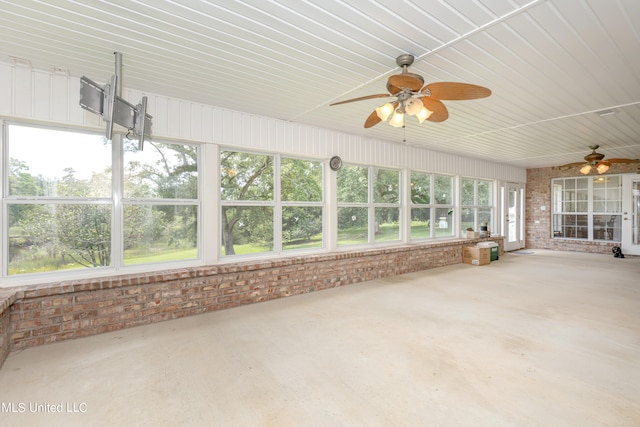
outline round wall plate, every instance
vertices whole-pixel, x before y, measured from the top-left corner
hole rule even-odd
[[[330,163],[329,164],[331,169],[335,171],[339,170],[340,169],[342,165],[342,161],[340,157],[338,156],[334,156],[330,159]]]

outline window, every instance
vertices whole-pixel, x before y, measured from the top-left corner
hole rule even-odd
[[[5,200],[8,215],[6,225],[8,240],[8,275],[111,266],[113,202],[111,198],[112,166],[111,144],[102,142],[100,135],[15,125],[7,125],[8,159],[8,194]]]
[[[221,199],[222,255],[227,256],[241,254],[269,252],[273,250],[274,210],[275,205],[274,192],[274,157],[269,155],[257,154],[229,151],[222,151],[221,156]]]
[[[324,216],[323,195],[323,164],[317,161],[289,158],[282,158],[280,168],[280,190],[282,206],[282,245],[284,250],[305,249],[323,248],[323,220]]]
[[[476,231],[479,231],[483,225],[491,227],[493,214],[492,201],[492,182],[490,181],[467,178],[461,178],[461,231],[463,235],[467,228],[471,228]]]
[[[454,200],[454,177],[416,172],[411,172],[411,239],[447,237],[452,237],[454,228],[453,224]]]
[[[592,240],[621,241],[621,189],[622,181],[620,176],[612,175],[605,176],[552,179],[553,207],[553,218],[552,229],[553,237]]]
[[[396,170],[350,165],[345,165],[337,172],[338,213],[338,245],[342,246],[367,243],[399,241],[401,237],[400,228],[400,171]]]
[[[374,168],[372,171],[375,177],[374,186],[373,205],[375,222],[374,223],[374,242],[382,242],[398,241],[401,239],[400,226],[400,172],[397,170]]]
[[[338,239],[338,246],[369,243],[369,238],[368,204],[369,196],[369,168],[361,166],[344,165],[337,173],[338,230]]]
[[[137,150],[137,141],[124,141],[124,177],[123,226],[124,264],[136,264],[169,260],[198,259],[198,222],[199,214],[198,191],[198,147],[193,145],[146,141],[144,151]]]
[[[3,223],[4,246],[8,248],[2,276],[87,269],[117,269],[128,265],[192,259],[198,259],[199,233],[198,163],[199,147],[194,145],[149,141],[144,151],[138,151],[134,144],[123,138],[123,155],[113,160],[114,145],[99,134],[7,123],[5,127],[7,159],[3,159],[7,185],[4,192],[3,205],[7,215]]]
[[[593,188],[593,221],[592,234],[594,240],[614,241],[621,242],[622,202],[622,180],[620,176],[612,176],[597,177],[592,180]]]
[[[572,178],[556,179],[552,180],[553,194],[553,237],[562,237],[588,239],[588,222],[589,178],[584,177],[582,178]]]
[[[221,170],[221,202],[222,252],[223,256],[239,255],[298,250],[324,248],[323,232],[324,218],[323,162],[262,154],[228,151],[222,151],[220,160]]]

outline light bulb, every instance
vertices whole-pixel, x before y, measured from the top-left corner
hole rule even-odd
[[[393,106],[391,103],[387,103],[375,109],[377,115],[382,121],[386,121],[393,112]]]
[[[600,161],[596,167],[596,168],[599,174],[601,174],[605,172],[609,169],[610,165],[610,163],[606,161]]]
[[[586,164],[580,168],[580,173],[585,174],[585,175],[590,173],[592,167],[590,164]]]
[[[404,114],[400,113],[396,111],[389,122],[391,126],[396,127],[400,127],[404,126]]]
[[[433,112],[423,107],[416,116],[419,122],[419,123],[423,123],[423,121],[429,118],[433,113]]]
[[[422,101],[416,98],[409,98],[405,103],[405,111],[408,115],[413,116],[419,113],[423,107],[423,105]]]

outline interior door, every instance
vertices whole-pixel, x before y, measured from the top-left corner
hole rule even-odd
[[[622,233],[621,246],[624,254],[640,255],[640,177],[637,175],[624,175],[623,179],[622,218]]]
[[[523,213],[524,195],[524,189],[522,185],[510,183],[506,185],[503,202],[505,219],[503,227],[505,239],[504,244],[505,251],[517,250],[524,247],[524,217]]]

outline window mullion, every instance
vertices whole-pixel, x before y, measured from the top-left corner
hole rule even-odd
[[[273,240],[273,250],[277,253],[281,253],[283,249],[282,246],[282,231],[283,223],[282,218],[283,212],[282,208],[281,183],[281,155],[274,155],[274,197]]]
[[[117,269],[123,267],[124,238],[124,220],[123,218],[124,212],[123,206],[124,188],[123,148],[122,135],[115,133],[114,132],[112,142],[112,219],[111,260],[112,266]]]

